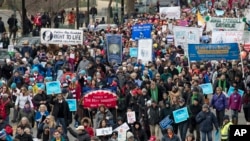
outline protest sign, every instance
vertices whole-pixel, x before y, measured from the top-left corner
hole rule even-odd
[[[160,13],[160,19],[168,19],[166,18],[171,19],[180,19],[180,17],[181,11],[180,6],[175,6],[177,7],[160,7],[159,11]]]
[[[183,108],[175,110],[174,112],[173,110],[173,114],[175,123],[179,123],[183,121],[185,121],[189,118],[189,114],[187,108],[188,107],[183,107]]]
[[[138,48],[130,48],[129,51],[130,57],[137,57],[138,55]]]
[[[106,128],[102,128],[96,129],[96,136],[100,136],[111,135],[112,133],[112,127],[108,127]]]
[[[54,81],[50,82],[46,82],[46,92],[48,95],[55,94],[61,94],[61,85],[60,81]]]
[[[208,95],[209,94],[213,94],[213,87],[211,83],[207,83],[199,85],[202,89],[203,93],[203,94]]]
[[[215,10],[216,15],[219,16],[223,16],[224,14],[224,10]]]
[[[229,97],[233,92],[234,94],[234,87],[230,86],[230,87],[227,94]],[[239,89],[238,88],[238,92],[242,97],[244,93],[244,91],[240,89]]]
[[[200,43],[200,29],[198,28],[190,27],[174,26],[173,28],[174,38],[174,42],[175,46],[179,46],[180,45],[184,50],[185,54],[188,54],[188,44],[195,43]]]
[[[134,123],[136,120],[136,116],[134,111],[132,112],[127,112],[127,122],[130,124]]]
[[[213,31],[212,34],[212,43],[250,43],[250,38],[248,37],[249,38],[245,38],[247,37],[243,38],[244,33],[245,34],[249,34],[246,32],[250,32],[248,31]]]
[[[173,121],[173,120],[169,118],[169,115],[166,117],[159,123],[161,128],[164,129],[165,129],[174,122]]]
[[[0,48],[3,48],[3,42],[0,42]]]
[[[209,31],[219,31],[217,30],[222,31],[243,31],[245,26],[244,27],[245,23],[244,24],[243,19],[239,18],[223,18],[206,16],[205,19],[205,20],[207,23],[207,25],[206,30]]]
[[[66,99],[67,102],[69,106],[70,111],[73,111],[71,112],[76,111],[77,111],[77,104],[76,99]]]
[[[122,36],[118,34],[107,34],[106,36],[107,48],[108,60],[110,63],[114,62],[118,64],[121,64],[122,60]]]
[[[151,36],[152,24],[145,24],[141,25],[134,25],[132,28],[132,39],[135,40],[143,39],[147,39],[151,38]]]
[[[239,51],[238,44],[236,43],[227,43],[223,44],[188,44],[188,48],[189,56],[190,61],[194,61],[209,60],[238,60],[239,58]]]
[[[40,36],[41,40],[41,43],[46,44],[61,44],[74,45],[83,44],[83,30],[65,29],[47,28],[43,28],[42,27]]]
[[[142,64],[143,62],[144,64],[150,62],[148,61],[152,61],[152,43],[153,43],[152,39],[140,39],[138,45],[138,55],[137,59],[140,60],[141,60]]]
[[[118,132],[118,137],[116,138],[120,141],[126,141],[126,134],[129,129],[130,129],[127,123],[126,122],[124,123],[115,129],[113,130]]]
[[[94,90],[96,91],[92,91],[84,95],[83,100],[83,106],[86,108],[97,108],[101,105],[104,105],[109,108],[115,108],[117,105],[117,96],[116,94],[111,92],[112,91],[104,90]]]

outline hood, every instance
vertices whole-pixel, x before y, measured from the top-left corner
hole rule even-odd
[[[134,128],[137,123],[139,126],[139,128],[135,130],[140,130],[142,128],[141,123],[136,121],[135,123],[134,121]]]
[[[81,125],[83,125],[84,121],[87,120],[88,122],[88,126],[91,127],[92,127],[92,123],[90,118],[86,117],[83,117],[81,121]]]

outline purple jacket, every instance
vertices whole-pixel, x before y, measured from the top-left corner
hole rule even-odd
[[[230,95],[228,103],[229,109],[236,110],[240,111],[241,109],[241,95],[238,93],[234,93]]]
[[[210,104],[212,105],[209,105],[218,111],[221,111],[226,109],[227,107],[228,109],[228,104],[226,96],[223,94],[217,95],[219,94],[214,94],[213,96]]]

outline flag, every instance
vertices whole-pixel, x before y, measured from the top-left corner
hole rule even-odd
[[[205,21],[201,15],[199,11],[198,10],[197,15],[198,25],[204,27],[205,25]]]

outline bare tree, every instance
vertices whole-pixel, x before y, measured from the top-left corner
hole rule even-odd
[[[125,5],[126,3],[126,9],[128,15],[129,13],[129,15],[135,12],[134,11],[135,0],[126,0],[125,3],[126,1]]]
[[[110,16],[111,12],[110,14],[111,8],[111,7],[113,0],[109,0],[108,9],[107,19],[107,23],[110,23],[111,21]]]

